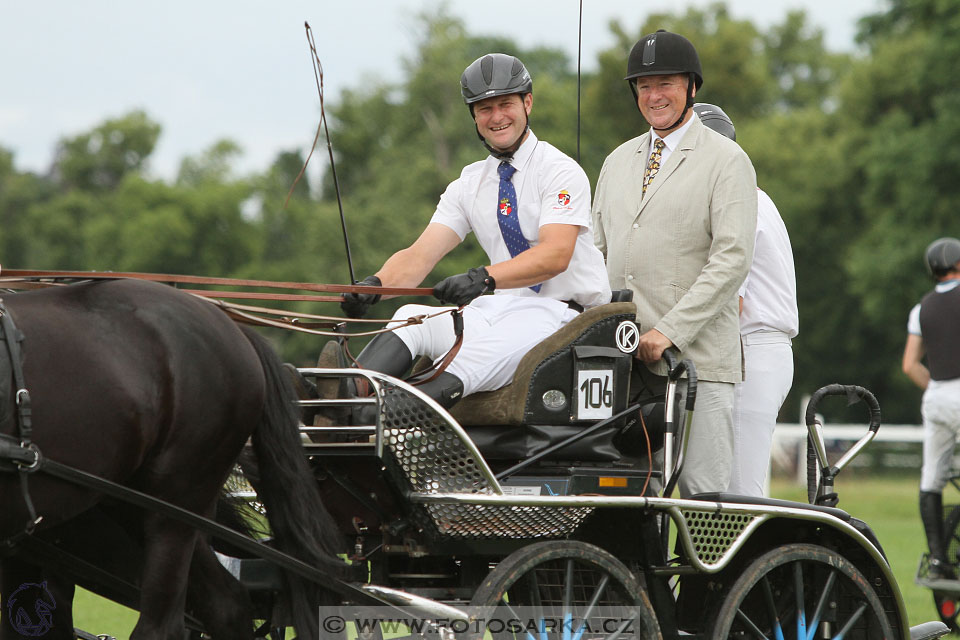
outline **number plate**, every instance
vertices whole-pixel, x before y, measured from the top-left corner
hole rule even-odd
[[[577,392],[577,405],[576,420],[602,419],[611,417],[613,412],[613,369],[582,369],[578,371]]]

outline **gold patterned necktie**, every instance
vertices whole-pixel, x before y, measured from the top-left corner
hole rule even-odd
[[[654,149],[650,155],[648,161],[643,178],[642,189],[642,197],[645,196],[648,187],[660,169],[661,157],[661,153],[665,146],[664,142],[661,138],[657,137],[654,143]]]

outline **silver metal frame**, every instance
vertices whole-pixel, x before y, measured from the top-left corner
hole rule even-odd
[[[515,515],[519,521],[542,517],[546,523],[537,535],[527,536],[513,527],[505,527],[500,533],[502,538],[539,537],[546,539],[562,539],[571,535],[581,521],[595,509],[604,507],[635,508],[665,513],[676,526],[678,538],[690,565],[655,568],[655,572],[667,575],[716,573],[726,568],[754,533],[769,521],[780,518],[800,520],[833,529],[862,548],[881,570],[894,595],[906,638],[910,634],[902,595],[888,563],[879,550],[856,528],[829,513],[812,509],[641,496],[528,496],[506,495],[479,451],[466,432],[446,410],[413,386],[384,374],[358,369],[301,369],[303,374],[327,377],[362,376],[371,384],[379,408],[377,423],[373,425],[375,450],[378,458],[393,457],[399,468],[409,469],[403,458],[412,455],[409,450],[401,451],[391,444],[404,429],[384,401],[388,391],[409,395],[429,411],[430,428],[406,427],[417,431],[417,437],[424,438],[428,433],[446,446],[458,448],[458,464],[472,464],[470,471],[479,480],[461,491],[428,490],[419,492],[416,487],[424,484],[421,474],[408,479],[408,497],[412,503],[422,506],[427,518],[432,519],[439,533],[467,539],[476,534],[476,527],[465,532],[456,529],[466,521],[476,522],[496,516],[491,528],[497,530],[497,522],[507,522]],[[840,464],[846,465],[872,438],[870,433],[842,458]],[[312,401],[312,406],[354,404],[356,400]],[[689,430],[691,416],[685,416],[685,430]],[[447,482],[437,481],[437,487],[449,486]],[[389,601],[396,605],[395,594],[390,594]],[[427,438],[424,442],[428,447],[434,443]],[[441,474],[448,471],[438,465]]]

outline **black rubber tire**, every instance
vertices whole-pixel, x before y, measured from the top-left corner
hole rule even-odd
[[[843,637],[847,640],[872,640],[895,637],[878,596],[866,578],[853,564],[837,553],[821,546],[808,544],[791,544],[776,548],[760,556],[748,564],[730,588],[713,617],[709,636],[711,640],[775,638],[794,640],[811,632],[810,626],[816,626],[818,633],[826,623],[831,624],[834,633],[850,624],[850,628]],[[775,634],[778,626],[783,635]]]
[[[627,567],[607,551],[587,543],[569,540],[540,542],[525,547],[504,558],[481,584],[470,601],[474,620],[491,622],[489,628],[472,627],[470,638],[479,638],[485,630],[493,640],[513,640],[528,636],[511,629],[506,620],[564,621],[572,618],[574,630],[580,620],[587,620],[590,630],[602,633],[584,633],[583,638],[606,637],[621,625],[616,622],[631,620],[618,638],[625,640],[662,640],[654,610],[644,589]],[[552,640],[563,638],[561,621],[557,626],[535,637]],[[591,609],[590,604],[596,597],[598,602]],[[565,637],[577,637],[574,632]]]

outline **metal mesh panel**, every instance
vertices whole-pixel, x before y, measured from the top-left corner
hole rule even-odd
[[[570,535],[591,512],[593,508],[473,505],[455,504],[432,504],[424,505],[439,536],[453,538],[470,539],[515,538],[561,538]]]
[[[416,493],[497,494],[471,450],[465,444],[460,433],[442,416],[416,395],[387,381],[381,380],[384,451],[393,459],[403,476],[400,480]],[[416,514],[419,525],[439,536],[466,539],[566,537],[592,512],[592,508],[565,508],[429,503],[419,507]]]
[[[383,432],[384,444],[404,473],[405,478],[414,492],[423,493],[479,493],[490,494],[494,492],[471,452],[445,418],[415,396],[400,388],[385,382],[382,384],[383,396]]]
[[[682,513],[689,531],[695,551],[702,563],[709,566],[718,563],[751,522],[760,517],[752,514],[718,512],[714,510],[708,511],[697,511],[683,509]]]

